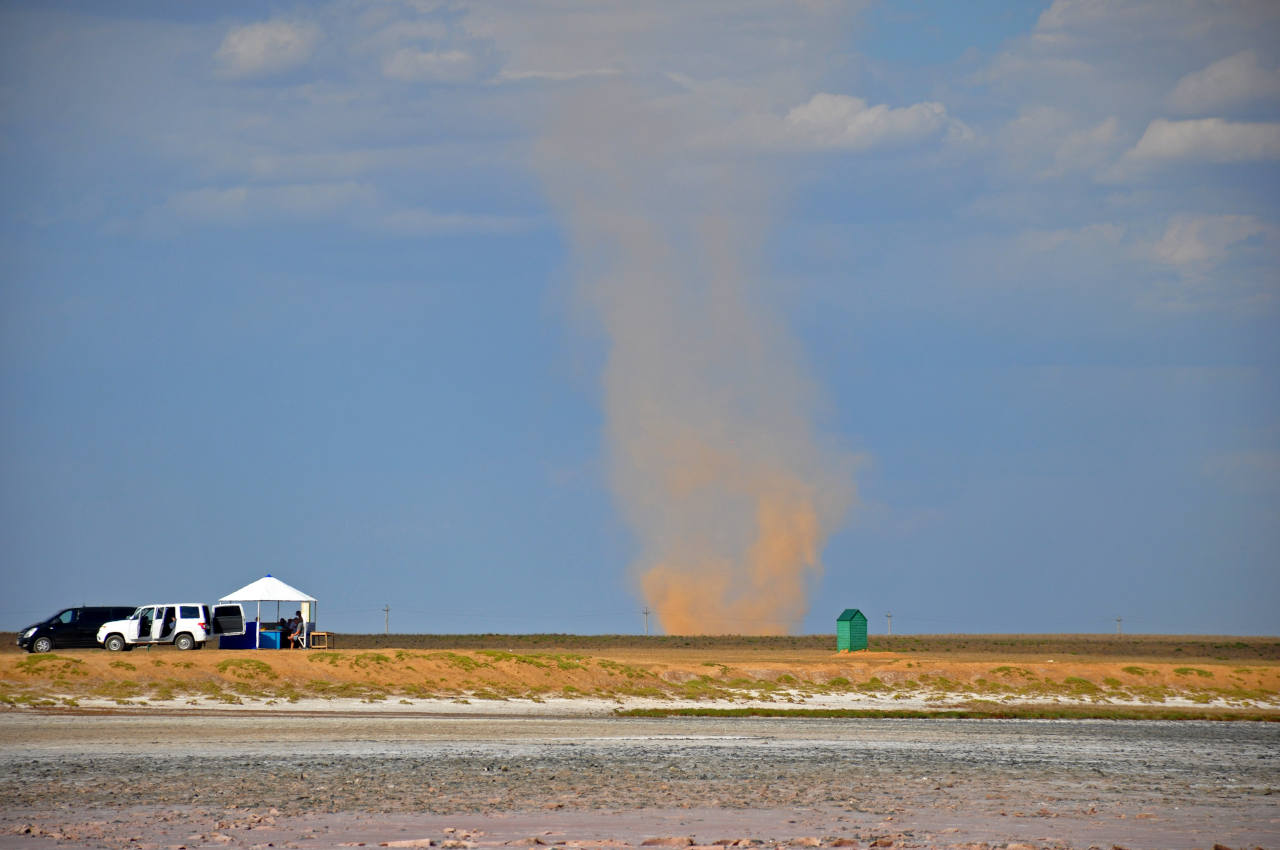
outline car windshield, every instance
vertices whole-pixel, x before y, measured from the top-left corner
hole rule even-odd
[[[132,620],[139,619],[142,614],[144,610],[149,609],[149,606],[144,606],[136,609],[133,612],[127,619]]]

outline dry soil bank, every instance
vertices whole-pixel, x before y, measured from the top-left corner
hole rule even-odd
[[[672,639],[580,649],[530,644],[536,636],[470,636],[505,642],[506,647],[468,648],[385,647],[295,651],[179,651],[161,648],[114,654],[99,650],[66,650],[44,655],[0,651],[0,701],[11,706],[256,706],[374,705],[467,711],[466,706],[481,706],[485,711],[547,713],[549,706],[568,713],[608,711],[618,707],[747,707],[785,709],[934,710],[964,708],[997,716],[1015,706],[1058,706],[1110,717],[1127,708],[1200,710],[1270,719],[1280,718],[1280,662],[1272,658],[1275,639],[1213,638],[1130,640],[1131,658],[1112,655],[1113,643],[1091,636],[962,636],[922,639],[916,651],[842,653],[756,638],[692,639],[697,645],[674,647]]]

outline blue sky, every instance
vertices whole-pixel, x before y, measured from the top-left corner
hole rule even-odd
[[[308,4],[10,3],[0,7],[0,323],[0,627],[13,629],[70,604],[215,599],[268,572],[317,596],[323,628],[379,632],[389,604],[393,632],[642,632],[647,570],[689,554],[746,552],[764,480],[782,485],[816,553],[796,567],[787,628],[828,633],[845,606],[902,632],[1108,632],[1143,632],[1277,634],[1280,581],[1280,8],[1271,2],[1144,2],[940,3],[337,2]],[[667,438],[688,436],[734,466],[716,505],[671,488],[692,463]],[[768,611],[733,605],[706,613],[715,630],[750,632]]]

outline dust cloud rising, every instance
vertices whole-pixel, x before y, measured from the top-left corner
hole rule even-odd
[[[611,482],[619,505],[642,547],[633,569],[639,591],[668,634],[742,633],[783,635],[800,627],[814,581],[821,573],[821,549],[854,499],[849,457],[824,445],[813,424],[818,395],[772,301],[779,293],[760,273],[773,191],[764,169],[747,156],[700,150],[699,140],[710,131],[696,103],[616,83],[593,86],[566,99],[550,122],[537,157],[554,202],[569,222],[579,295],[607,336],[604,394]]]

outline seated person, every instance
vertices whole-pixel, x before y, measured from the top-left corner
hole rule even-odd
[[[175,616],[172,609],[166,609],[162,625],[160,640],[166,640],[172,637],[176,622]]]
[[[299,610],[290,622],[290,633],[289,637],[290,647],[305,648],[304,622]]]

